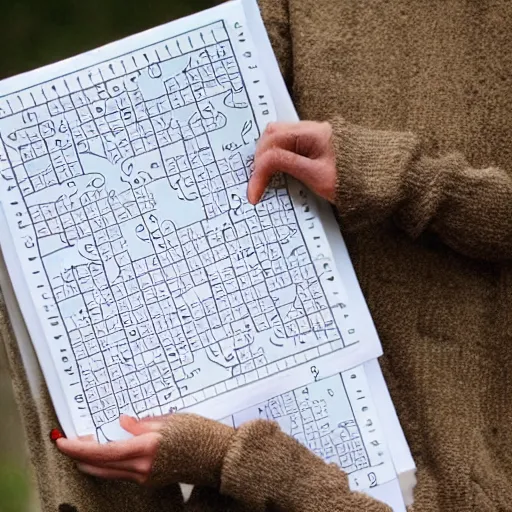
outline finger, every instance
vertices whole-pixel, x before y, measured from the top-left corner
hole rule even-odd
[[[303,121],[298,123],[269,123],[259,140],[256,149],[255,158],[269,149],[279,147],[286,150],[295,152],[303,156],[311,157],[315,148],[318,144],[318,140],[324,136],[329,129],[329,125],[325,123]]]
[[[321,176],[321,165],[319,162],[280,148],[276,148],[268,151],[260,155],[259,159],[255,161],[255,165],[254,170],[249,182],[247,194],[248,200],[251,204],[256,204],[260,199],[274,174],[280,171],[298,179],[309,187],[314,189],[315,184]]]
[[[82,442],[97,442],[97,441],[94,435],[89,435],[85,436],[81,436],[77,438]]]
[[[263,133],[265,135],[280,132],[310,132],[316,130],[324,123],[313,121],[300,121],[296,122],[272,122],[268,123]]]
[[[141,483],[142,479],[141,475],[134,473],[130,471],[100,467],[85,463],[77,464],[77,468],[82,472],[89,475],[100,478],[112,480],[117,480],[132,481],[136,482]]]
[[[167,421],[171,416],[175,416],[175,413],[171,412],[165,414],[157,416],[148,416],[140,419],[137,421],[146,422],[152,422],[156,421],[160,422]]]
[[[147,418],[140,420],[136,418],[126,415],[121,415],[120,420],[120,424],[123,429],[135,436],[136,436],[151,432],[159,432],[163,425],[164,417],[152,418]]]
[[[89,464],[99,467],[116,470],[127,471],[139,474],[146,474],[150,471],[152,464],[152,458],[147,456],[143,456],[137,458],[129,459],[121,461],[115,461],[93,464]]]
[[[299,134],[294,126],[295,129],[275,128],[265,131],[260,138],[257,144],[255,154],[255,159],[268,150],[274,148],[279,148],[291,151],[295,151]]]
[[[57,441],[57,446],[62,453],[78,461],[95,464],[124,460],[137,457],[144,455],[148,448],[148,443],[150,440],[147,435],[141,435],[124,441],[120,441],[103,444],[84,442],[77,439],[61,439]]]

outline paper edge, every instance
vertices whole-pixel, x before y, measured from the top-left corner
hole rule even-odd
[[[416,484],[416,467],[407,441],[386,383],[378,360],[372,360],[364,364],[367,371],[367,377],[370,383],[375,402],[380,415],[381,425],[384,431],[393,459],[405,502],[407,506],[411,505],[414,500],[414,491]]]
[[[47,387],[50,393],[53,406],[60,424],[68,437],[76,437],[76,433],[62,388],[58,378],[56,368],[50,353],[42,343],[35,343],[31,340],[43,339],[44,335],[40,325],[39,316],[35,314],[35,306],[29,298],[28,289],[23,274],[20,269],[12,240],[12,235],[8,229],[1,229],[0,234],[0,241],[2,262],[7,272],[5,276],[0,276],[0,283],[6,306],[20,352],[31,391],[36,402],[40,392],[37,388],[38,384],[35,379],[40,376],[31,374],[42,372]],[[31,326],[26,323],[22,311],[33,312],[34,319],[30,322]],[[2,203],[0,201],[0,223],[7,225],[6,219]],[[10,295],[12,301],[10,305],[6,295]]]

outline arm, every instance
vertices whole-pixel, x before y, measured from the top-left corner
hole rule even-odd
[[[420,139],[411,133],[368,130],[336,118],[327,123],[302,122],[293,124],[274,123],[269,126],[259,141],[255,159],[255,168],[249,184],[248,197],[252,204],[259,200],[272,175],[279,171],[286,172],[301,181],[319,195],[336,204],[343,230],[352,231],[392,218],[414,239],[427,229],[436,233],[448,246],[468,256],[495,260],[512,257],[512,178],[502,169],[494,167],[479,169],[472,168],[462,155],[455,153],[437,157],[428,156],[422,151]]]
[[[200,505],[201,497],[226,505],[223,509],[238,510],[238,506],[255,511],[284,510],[291,512],[315,511],[320,512],[388,512],[389,508],[363,494],[350,491],[346,475],[336,466],[325,462],[292,438],[283,433],[275,423],[261,420],[250,422],[237,429],[191,414],[175,414],[168,416],[140,420],[121,415],[121,426],[134,436],[130,439],[101,445],[91,440],[69,439],[61,438],[57,440],[58,450],[76,461],[78,469],[87,474],[104,479],[129,480],[142,484],[162,487],[178,483],[188,483],[200,488],[192,494],[190,506]]]
[[[428,229],[436,233],[448,246],[468,256],[492,259],[510,258],[512,254],[512,180],[509,174],[502,169],[491,167],[484,169],[474,169],[461,154],[454,153],[432,158],[422,151],[420,140],[415,135],[407,133],[367,130],[337,119],[332,122],[333,128],[333,142],[336,156],[337,180],[334,201],[339,211],[343,225],[347,230],[355,230],[391,217],[412,237],[416,237]]]
[[[247,423],[236,430],[230,427],[197,416],[185,415],[174,415],[162,430],[162,442],[153,467],[153,482],[164,484],[178,481],[221,489],[220,493],[255,511],[274,510],[286,510],[292,512],[312,511],[383,512],[389,510],[386,506],[360,493],[350,492],[346,475],[335,465],[327,464],[302,445],[282,432],[277,424],[260,420]]]

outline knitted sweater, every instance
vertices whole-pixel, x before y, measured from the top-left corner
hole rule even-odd
[[[414,510],[512,510],[512,392],[512,349],[512,270],[507,260],[512,256],[512,182],[509,175],[512,125],[512,5],[505,1],[337,0],[261,0],[264,19],[301,118],[332,122],[338,163],[337,213],[349,250],[384,347],[383,365],[388,384],[419,470]],[[268,422],[251,422],[236,431],[200,418],[176,415],[168,425],[154,468],[152,488],[141,488],[131,484],[98,480],[81,475],[48,439],[48,431],[57,424],[45,387],[31,389],[2,307],[1,334],[7,346],[14,385],[36,471],[44,511],[93,512],[201,510],[382,511],[386,507],[348,489],[346,477],[338,468],[326,464]],[[176,481],[186,481],[197,485],[190,501],[184,506]]]

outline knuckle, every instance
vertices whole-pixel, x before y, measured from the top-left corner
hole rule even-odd
[[[144,459],[139,461],[135,464],[135,469],[138,474],[142,475],[146,474],[149,470],[149,465],[148,460]]]
[[[272,148],[269,148],[264,156],[265,156],[267,160],[272,161],[274,161],[278,159],[280,154],[279,148],[275,147],[270,147]]]
[[[275,166],[278,162],[280,153],[277,148],[271,148],[260,156],[260,160],[261,168],[265,170],[267,173],[272,171]]]
[[[266,141],[266,146],[272,148],[272,147],[276,147],[276,143],[279,138],[279,134],[275,131],[266,134],[266,138],[265,143]]]
[[[271,135],[281,132],[288,126],[286,123],[280,122],[278,121],[268,122],[266,129],[265,130],[266,134]]]
[[[158,448],[160,444],[161,438],[161,434],[159,433],[153,433],[155,434],[151,436],[149,443],[149,447],[151,451],[156,451]]]
[[[297,156],[295,153],[289,152],[281,152],[280,155],[279,160],[281,164],[286,165],[288,166],[293,164],[296,160]]]

